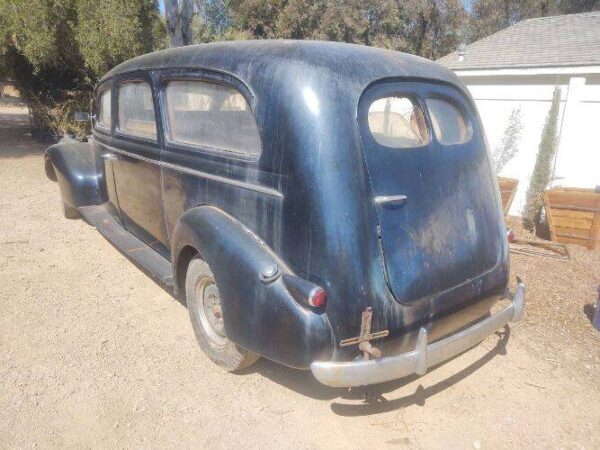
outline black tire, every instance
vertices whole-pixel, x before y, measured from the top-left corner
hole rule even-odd
[[[253,364],[261,357],[236,345],[227,339],[223,324],[224,318],[220,309],[220,299],[214,276],[207,263],[197,256],[189,263],[186,276],[185,289],[187,306],[191,321],[198,343],[205,354],[214,362],[230,372],[240,370]]]

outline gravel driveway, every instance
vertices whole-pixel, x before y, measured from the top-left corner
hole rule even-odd
[[[58,186],[46,179],[43,168],[42,145],[32,142],[9,109],[0,107],[0,112],[0,185],[0,448],[90,447],[201,448],[376,448],[384,446],[415,448],[600,448],[600,379],[598,340],[563,346],[563,352],[550,345],[551,333],[541,325],[524,322],[487,339],[484,343],[421,377],[387,384],[371,389],[380,399],[367,405],[361,401],[361,392],[328,388],[317,383],[309,372],[295,371],[264,360],[240,375],[227,374],[204,357],[196,343],[186,309],[147,278],[87,224],[62,218]]]

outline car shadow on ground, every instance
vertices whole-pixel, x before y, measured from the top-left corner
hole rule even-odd
[[[594,304],[590,303],[584,305],[583,310],[584,315],[586,316],[589,321],[593,323],[593,319],[595,314],[595,308]]]
[[[49,143],[45,143],[39,142],[33,139],[31,134],[30,119],[26,109],[8,104],[3,99],[0,103],[0,158],[18,158],[42,153]]]
[[[12,126],[2,121],[2,116],[0,113],[0,158],[17,158],[41,154],[50,143],[38,142],[32,138],[29,126]]]
[[[503,330],[495,333],[499,338],[495,346],[483,356],[465,368],[440,382],[428,387],[418,386],[415,392],[410,395],[391,400],[387,400],[384,395],[410,383],[420,377],[414,376],[372,386],[349,389],[329,387],[321,384],[313,377],[311,372],[298,370],[286,367],[262,358],[255,366],[240,373],[256,372],[276,383],[301,394],[319,400],[335,400],[339,399],[353,401],[353,403],[332,402],[331,409],[335,414],[342,416],[357,416],[378,414],[413,405],[424,406],[427,399],[440,393],[471,375],[498,355],[506,355],[506,348],[510,335],[510,329],[507,325]],[[442,363],[429,370],[434,370],[446,363]]]

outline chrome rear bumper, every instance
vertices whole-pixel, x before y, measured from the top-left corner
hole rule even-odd
[[[422,375],[426,373],[427,369],[451,358],[474,346],[508,323],[518,321],[523,317],[525,302],[525,285],[519,281],[510,305],[490,317],[479,322],[464,330],[428,345],[427,340],[427,331],[423,327],[419,331],[415,350],[400,355],[364,361],[340,362],[316,361],[311,364],[311,370],[318,381],[326,385],[336,387],[348,387],[381,383],[414,374]]]

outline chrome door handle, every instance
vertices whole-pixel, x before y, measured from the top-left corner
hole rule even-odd
[[[402,206],[406,205],[407,201],[407,196],[403,195],[393,195],[389,196],[376,196],[374,200],[376,204],[384,206]]]
[[[102,158],[106,160],[119,160],[120,158],[116,155],[112,153],[105,153],[101,155]]]

